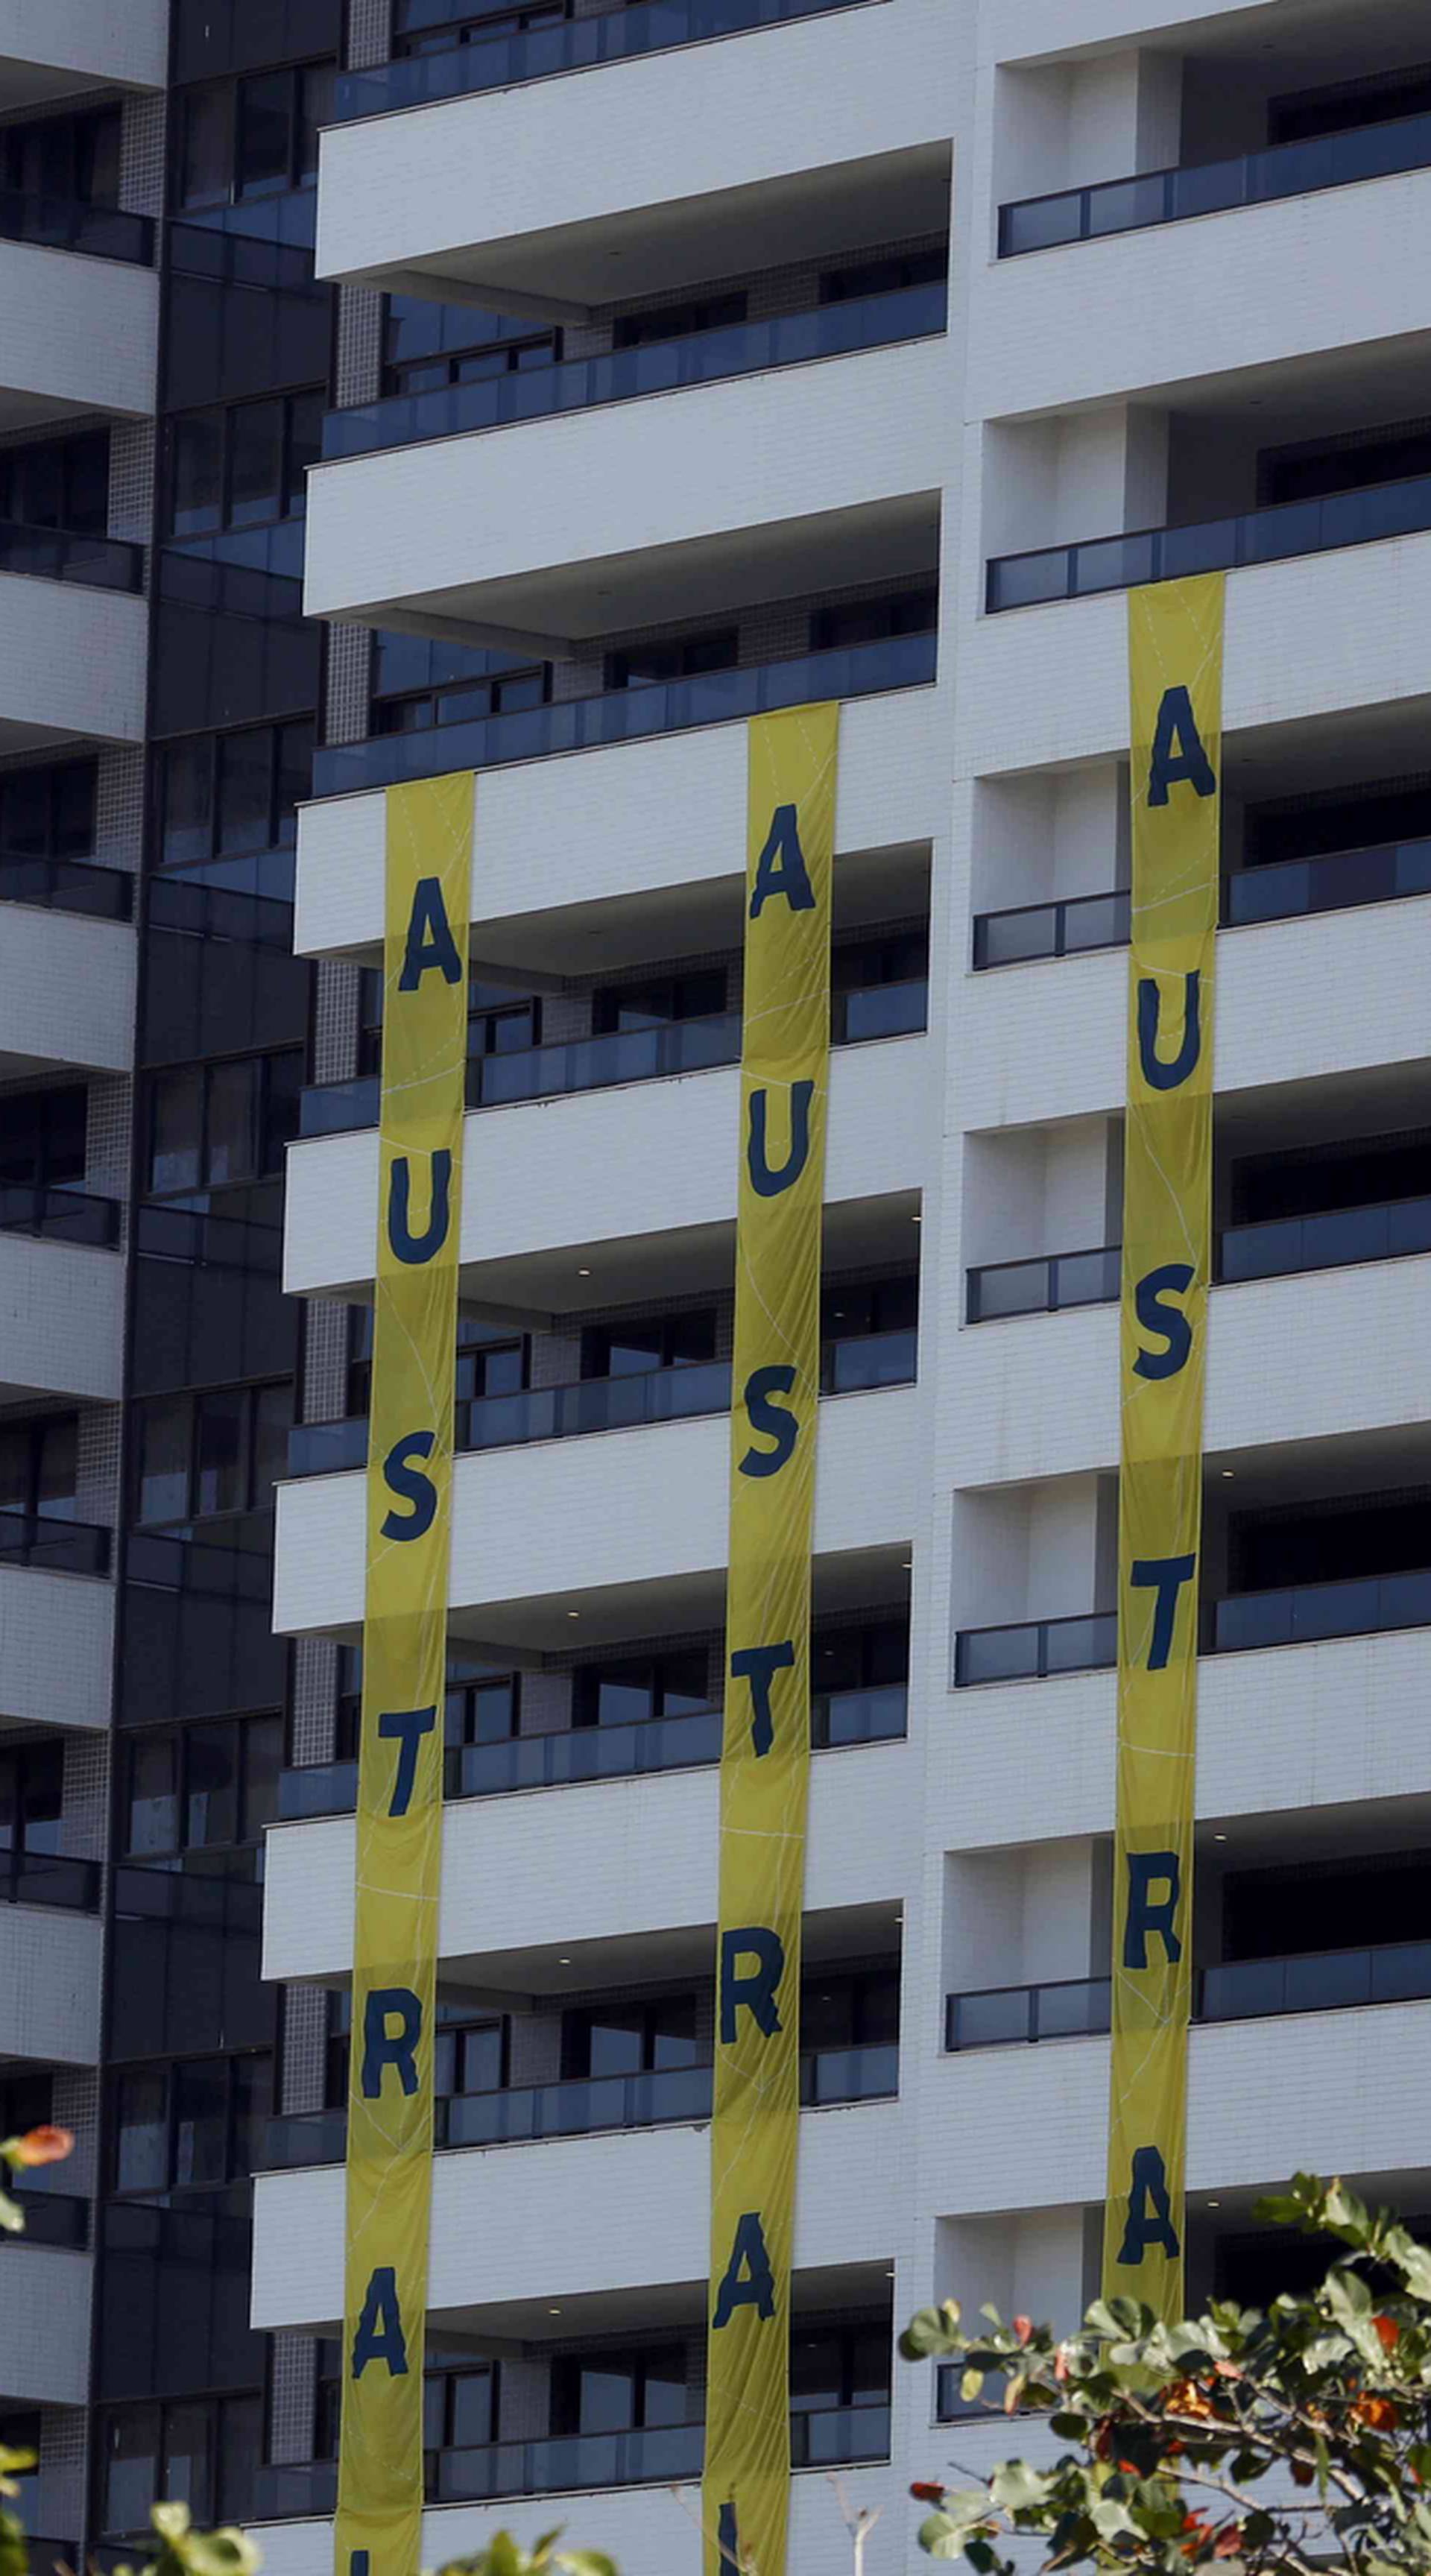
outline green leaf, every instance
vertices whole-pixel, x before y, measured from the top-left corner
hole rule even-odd
[[[617,2564],[606,2554],[594,2551],[578,2550],[558,2553],[556,2565],[569,2576],[618,2576]]]
[[[962,2400],[967,2403],[978,2399],[982,2393],[985,2382],[985,2373],[977,2368],[972,2367],[964,2369],[960,2381],[960,2392]]]
[[[1055,2484],[1054,2477],[1036,2471],[1023,2460],[1014,2460],[1002,2464],[994,2470],[989,2482],[989,2493],[997,2505],[1009,2512],[1030,2511],[1042,2504]]]
[[[942,2513],[931,2514],[920,2526],[917,2536],[920,2548],[937,2560],[954,2560],[964,2555],[965,2541],[963,2530]]]
[[[900,2350],[906,2359],[916,2360],[945,2355],[962,2347],[963,2338],[957,2334],[957,2310],[952,2324],[945,2310],[926,2308],[917,2312],[901,2335]]]

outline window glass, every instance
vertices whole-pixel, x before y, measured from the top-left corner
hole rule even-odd
[[[283,509],[285,405],[281,399],[237,405],[230,418],[229,461],[229,521],[236,526],[279,518]]]
[[[265,1060],[261,1114],[262,1126],[258,1169],[265,1174],[282,1170],[285,1145],[298,1134],[303,1074],[303,1052],[297,1049],[274,1054]]]
[[[212,2497],[210,2473],[210,2445],[211,2409],[202,2403],[181,2403],[167,2407],[165,2422],[165,2484],[163,2490],[166,2500],[187,2502],[197,2528],[206,2528],[212,2519]]]
[[[0,1509],[21,1512],[31,1510],[31,1447],[28,1425],[0,1425]]]
[[[276,838],[279,843],[291,843],[296,837],[296,804],[310,794],[315,731],[312,722],[303,720],[274,728],[276,751]]]
[[[253,1059],[211,1065],[207,1071],[206,1145],[203,1176],[206,1183],[217,1185],[243,1178],[253,1170],[254,1098],[260,1067]]]
[[[229,2160],[229,2171],[236,2177],[248,2177],[258,2165],[264,2132],[272,2107],[272,2062],[265,2056],[232,2060],[232,2143]]]
[[[239,198],[276,193],[289,187],[293,152],[293,75],[283,70],[250,76],[238,84],[234,195]]]
[[[151,1094],[151,1143],[149,1185],[152,1192],[163,1193],[198,1188],[201,1178],[203,1134],[203,1076],[200,1068],[187,1068],[155,1078]]]
[[[86,856],[95,849],[97,764],[92,761],[61,763],[39,774],[49,780],[52,796],[52,852],[58,856]]]
[[[176,193],[179,207],[192,208],[224,203],[230,197],[232,94],[230,84],[215,84],[182,92],[179,107],[179,149]]]
[[[138,1519],[144,1523],[176,1522],[186,1518],[189,1503],[190,1407],[186,1397],[153,1399],[140,1408]]]
[[[843,2402],[844,2376],[843,2339],[837,2330],[820,2332],[792,2332],[790,2356],[790,2394],[792,2411],[822,2411],[836,2408]]]
[[[447,2434],[453,2448],[484,2447],[495,2439],[494,2372],[489,2368],[455,2374],[450,2378]]]
[[[164,865],[192,864],[210,857],[213,845],[213,738],[203,737],[171,746],[163,755],[162,858]]]
[[[18,772],[5,782],[3,846],[17,853],[38,855],[47,853],[50,841],[50,801],[47,789],[48,772],[38,770]]]
[[[127,1748],[127,1780],[125,1850],[135,1856],[170,1853],[179,1848],[178,1739],[156,1734],[136,1741]]]
[[[187,1847],[235,1843],[239,1832],[239,1791],[237,1729],[231,1722],[187,1729],[184,1840]]]
[[[61,1746],[57,1743],[26,1747],[19,1764],[20,1794],[17,1822],[20,1846],[29,1852],[55,1854],[61,1849],[61,1814],[63,1787]]]
[[[298,74],[298,146],[295,175],[298,185],[311,184],[316,180],[318,166],[318,139],[321,125],[332,120],[336,69],[330,62],[306,67]]]
[[[626,2430],[636,2423],[636,2373],[631,2364],[604,2364],[595,2361],[578,2365],[577,2432],[584,2434]]]
[[[647,2063],[654,2070],[691,2067],[698,2063],[694,1997],[683,1996],[661,1999],[647,2007]]]
[[[649,1669],[638,1669],[633,1671],[600,1673],[591,1678],[595,1722],[601,1725],[644,1722],[654,1714],[654,1689]]]
[[[196,1453],[194,1510],[199,1514],[231,1513],[244,1510],[247,1500],[247,1402],[244,1390],[227,1389],[206,1392],[196,1399]]]
[[[126,2409],[107,2418],[104,2434],[104,2497],[102,2510],[104,2529],[114,2534],[148,2532],[150,2504],[163,2492],[159,2454],[160,2420],[157,2405]]]
[[[55,1518],[75,1517],[77,1470],[77,1422],[74,1416],[52,1417],[35,1426],[36,1459],[35,1486],[36,1509],[43,1515]]]
[[[274,1483],[286,1473],[288,1437],[293,1417],[293,1393],[291,1385],[286,1382],[258,1389],[255,1398],[254,1443],[252,1501],[256,1507],[262,1508],[272,1503]]]
[[[298,515],[304,511],[306,500],[306,469],[320,460],[325,396],[321,390],[289,397],[288,448],[286,476],[282,507],[285,515]]]
[[[245,1841],[257,1841],[277,1813],[278,1784],[285,1760],[285,1730],[281,1716],[251,1719],[241,1731],[243,1778],[241,1829]]]
[[[176,2185],[222,2183],[228,2176],[228,2066],[224,2059],[177,2064],[172,2071],[175,2107],[173,2179]]]
[[[225,2400],[218,2409],[217,2494],[213,2509],[214,2518],[219,2524],[245,2523],[252,2517],[257,2472],[262,2456],[262,2401],[256,2395]]]
[[[163,2191],[168,2185],[168,2111],[166,2082],[163,2072],[150,2070],[121,2076],[116,2087],[115,2187],[120,2191]]]
[[[218,775],[216,848],[222,853],[264,849],[271,844],[273,729],[265,727],[220,737],[218,744]]]
[[[594,2008],[582,2017],[577,2042],[579,2055],[584,2052],[585,2062],[572,2071],[596,2077],[625,2076],[643,2071],[645,2022],[642,2006]]]
[[[643,2367],[642,2420],[646,2426],[665,2426],[681,2424],[687,2420],[687,2404],[684,2354],[679,2348],[647,2355]]]
[[[710,1704],[706,1655],[702,1648],[661,1656],[656,1667],[656,1709],[660,1715],[675,1715],[706,1709]]]
[[[185,536],[216,528],[223,522],[223,412],[215,409],[181,416],[173,424],[171,526],[176,535]]]

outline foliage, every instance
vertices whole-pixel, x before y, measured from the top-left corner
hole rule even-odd
[[[1148,2576],[1184,2576],[1215,2565],[1227,2576],[1313,2576],[1333,2562],[1367,2576],[1431,2571],[1431,2255],[1386,2210],[1373,2215],[1344,2185],[1298,2174],[1287,2194],[1259,2202],[1257,2216],[1331,2235],[1345,2247],[1314,2294],[1277,2297],[1265,2315],[1225,2301],[1169,2328],[1133,2300],[1094,2303],[1080,2332],[1065,2338],[984,2307],[984,2325],[965,2330],[957,2301],[916,2314],[900,2343],[906,2357],[962,2362],[964,2399],[978,2402],[990,2374],[1003,2384],[989,2411],[1041,2413],[1065,2450],[1047,2470],[1009,2459],[983,2481],[951,2490],[936,2482],[916,2484],[913,2495],[934,2506],[918,2536],[934,2559],[964,2558],[979,2576],[1010,2576],[1016,2562],[1001,2546],[1018,2534],[1041,2539],[1044,2568],[1117,2568]]]
[[[586,2550],[562,2550],[557,2547],[562,2535],[560,2526],[540,2536],[529,2554],[504,2531],[497,2532],[488,2546],[476,2555],[447,2563],[438,2576],[619,2576],[614,2562],[602,2553]]]

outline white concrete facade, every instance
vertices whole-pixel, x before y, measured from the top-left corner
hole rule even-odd
[[[898,2097],[804,2120],[798,2260],[831,2307],[891,2299],[894,2328],[933,2292],[1072,2318],[1085,2296],[1104,2177],[1108,2043],[1094,2031],[1038,2047],[945,2049],[947,1998],[1106,1976],[1116,1711],[1111,1670],[957,1685],[958,1637],[1108,1610],[1116,1552],[1117,1320],[1111,1302],[968,1323],[968,1271],[1118,1245],[1127,960],[1119,946],[981,970],[974,926],[994,913],[1110,895],[1128,883],[1126,598],[1118,590],[990,614],[989,560],[1264,507],[1285,449],[1423,423],[1431,339],[1405,243],[1431,210],[1431,169],[1404,171],[999,259],[1001,205],[1219,158],[1207,99],[1225,79],[1228,154],[1266,143],[1269,101],[1416,64],[1415,13],[1389,0],[1370,33],[1323,0],[1085,0],[858,0],[810,18],[337,123],[322,141],[318,266],[331,278],[604,328],[612,311],[950,231],[949,330],[913,344],[341,458],[312,476],[308,604],[336,622],[571,642],[710,622],[719,607],[814,597],[825,521],[831,594],[909,579],[911,527],[939,531],[938,678],[853,698],[844,709],[835,857],[863,925],[905,919],[928,871],[928,1030],[835,1053],[826,1190],[831,1251],[858,1241],[863,1271],[919,1253],[918,1379],[822,1404],[815,1537],[817,1607],[910,1600],[906,1733],[813,1760],[806,1910],[830,1957],[896,1938],[902,1973]],[[471,946],[482,975],[555,998],[738,950],[745,733],[732,721],[477,771]],[[451,1626],[458,1650],[562,1685],[571,1662],[718,1632],[727,1544],[724,1417],[463,1453],[455,1464]],[[462,1294],[488,1320],[576,1333],[619,1268],[632,1305],[729,1290],[737,1079],[720,1068],[470,1110],[461,1207]],[[1431,1491],[1428,1251],[1397,1246],[1215,1286],[1205,1429],[1210,1600],[1275,1588],[1246,1574],[1268,1525]],[[708,1973],[717,1859],[714,1768],[451,1797],[438,1945],[446,1989],[496,2010]],[[1219,938],[1215,1067],[1220,1236],[1257,1221],[1265,1175],[1431,1129],[1425,1013],[1431,899],[1411,870],[1401,891],[1230,928]],[[1431,1621],[1204,1656],[1197,1783],[1200,1969],[1226,1965],[1219,1891],[1228,1872],[1362,1868],[1431,1844],[1431,1764],[1422,1739]],[[1252,864],[1258,817],[1421,788],[1431,688],[1431,529],[1239,562],[1227,579],[1225,870]],[[697,2123],[440,2154],[429,2297],[442,2330],[534,2352],[571,2300],[591,2335],[652,2327],[702,2279],[706,2134]],[[1377,2176],[1425,2208],[1424,1997],[1200,2023],[1191,2038],[1190,2263],[1201,2290],[1261,2191],[1301,2164]],[[378,1140],[363,1127],[299,1142],[289,1153],[285,1284],[317,1302],[372,1295]],[[354,1825],[341,1812],[271,1829],[265,1882],[265,1974],[336,1989],[351,1975]],[[363,1609],[363,1480],[331,1473],[280,1486],[273,1619],[282,1635],[357,1641]],[[308,803],[299,821],[297,950],[372,966],[382,934],[384,795],[376,787]],[[331,2329],[340,2295],[341,2171],[321,2162],[259,2183],[253,2319],[266,2328]],[[637,2489],[432,2510],[425,2546],[446,2552],[560,2520],[635,2576],[686,2570],[695,2548],[663,2494]],[[880,2508],[868,2576],[910,2565],[907,2484],[948,2464],[931,2376],[894,2363],[889,2459],[852,2472],[850,2494]],[[789,2576],[813,2576],[840,2545],[818,2480],[796,2478]],[[309,2516],[263,2532],[271,2576],[318,2576],[329,2526]],[[1431,838],[1369,825],[1330,851]]]

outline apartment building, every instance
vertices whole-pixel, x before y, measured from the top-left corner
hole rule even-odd
[[[840,705],[791,2368],[791,2576],[843,2564],[827,2473],[880,2518],[867,2576],[910,2563],[909,2479],[994,2459],[1004,2424],[965,2420],[956,2385],[893,2354],[903,2317],[933,2294],[1073,2319],[1097,2283],[1107,2183],[1130,824],[1127,596],[1190,574],[1226,573],[1185,2252],[1189,2290],[1253,2298],[1295,2261],[1251,2217],[1257,2195],[1299,2163],[1431,2211],[1419,2016],[1431,2007],[1422,1641],[1431,1625],[1421,1261],[1431,1252],[1431,1133],[1417,940],[1431,940],[1431,319],[1421,256],[1431,119],[1425,14],[1407,0],[0,0],[0,2124],[60,2119],[77,2133],[2,2247],[8,2333],[0,2438],[30,2441],[29,2522],[68,2558],[121,2551],[156,2491],[256,2529],[271,2576],[320,2576],[334,2556],[362,1653],[365,1482],[377,1245],[386,791],[471,774],[474,811],[424,2446],[425,2564],[555,2523],[647,2576],[695,2576],[703,2445],[748,723],[815,700]]]

